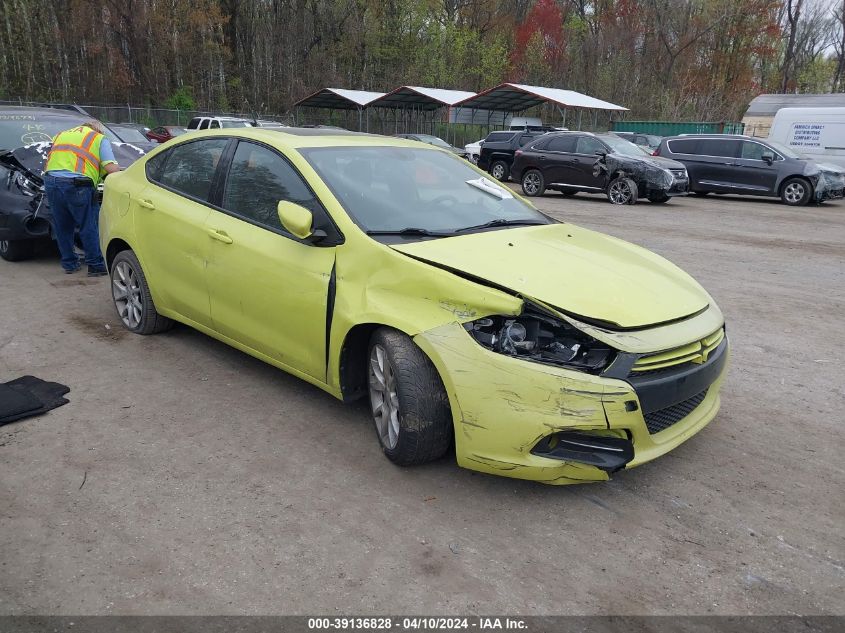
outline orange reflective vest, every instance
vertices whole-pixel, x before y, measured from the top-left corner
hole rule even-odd
[[[52,147],[48,155],[45,172],[65,170],[75,172],[90,178],[95,185],[100,181],[102,165],[99,156],[100,145],[104,136],[84,126],[80,126],[60,133],[54,138]]]

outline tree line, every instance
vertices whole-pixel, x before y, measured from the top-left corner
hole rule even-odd
[[[4,0],[0,5],[0,99],[16,98],[93,103],[128,103],[192,109],[285,113],[297,99],[326,86],[382,91],[405,84],[476,91],[507,81],[571,89],[629,107],[635,117],[654,119],[734,119],[741,117],[750,99],[762,92],[837,92],[845,90],[845,0],[445,0]]]

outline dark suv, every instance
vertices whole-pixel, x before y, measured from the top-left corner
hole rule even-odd
[[[578,192],[605,193],[613,204],[634,204],[640,196],[656,203],[666,202],[670,197],[686,194],[688,183],[686,171],[682,163],[653,156],[637,146],[612,134],[595,134],[584,132],[562,132],[548,134],[517,151],[512,170],[513,177],[521,182],[523,191],[528,196],[540,196],[548,189],[557,190],[564,194],[572,194]]]
[[[495,178],[500,181],[508,181],[516,150],[546,133],[541,131],[520,131],[502,131],[490,133],[481,146],[479,157],[477,164],[478,167],[487,171]]]
[[[778,143],[737,135],[686,135],[666,138],[662,141],[656,154],[676,160],[685,165],[690,177],[690,189],[701,196],[710,193],[723,194],[727,193],[779,197],[786,205],[797,206],[806,205],[810,200],[819,201],[842,198],[845,187],[845,170],[833,165],[819,164]]]

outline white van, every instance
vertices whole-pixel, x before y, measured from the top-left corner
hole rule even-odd
[[[819,163],[831,163],[845,168],[845,107],[821,107],[817,108],[782,108],[776,113],[770,131],[768,139],[782,144]]]

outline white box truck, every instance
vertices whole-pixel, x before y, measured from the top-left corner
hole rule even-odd
[[[835,164],[845,168],[845,107],[829,107],[807,108],[781,108],[775,115],[768,139],[785,145],[797,152],[819,163]]]

